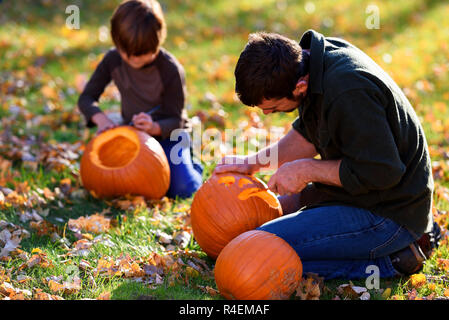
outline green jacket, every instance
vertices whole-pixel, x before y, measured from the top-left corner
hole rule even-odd
[[[307,98],[299,108],[299,116],[292,126],[315,146],[323,160],[342,159],[339,174],[343,188],[316,183],[316,187],[329,195],[335,203],[345,204],[368,209],[376,214],[390,219],[416,232],[422,233],[430,231],[432,224],[432,195],[434,187],[430,159],[425,135],[414,109],[401,90],[388,74],[379,67],[375,62],[359,49],[342,39],[327,37],[313,30],[309,30],[301,37],[300,44],[303,49],[310,49],[310,74]]]

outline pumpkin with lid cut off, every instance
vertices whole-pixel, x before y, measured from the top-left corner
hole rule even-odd
[[[244,233],[235,238],[224,247],[217,259],[214,270],[215,281],[220,294],[227,299],[240,300],[281,300],[288,299],[296,290],[302,277],[302,263],[295,250],[283,239],[271,233],[260,230],[252,230]]]
[[[191,208],[191,223],[194,236],[197,242],[206,254],[215,260],[224,246],[237,236],[246,231],[254,229],[266,222],[282,216],[282,208],[276,196],[268,190],[264,182],[255,177],[236,173],[221,173],[212,175],[200,188],[195,194]]]
[[[158,199],[164,196],[169,188],[170,180],[170,168],[164,151],[158,141],[149,135],[130,126],[121,126],[106,131],[92,139],[87,145],[81,160],[80,169],[81,179],[84,187],[99,197],[110,197],[130,194],[143,196],[149,199]]]

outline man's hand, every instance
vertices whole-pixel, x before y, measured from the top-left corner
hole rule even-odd
[[[233,156],[226,156],[222,158],[220,162],[218,162],[216,167],[213,173],[235,172],[244,174],[251,175],[259,170],[258,166],[254,162],[252,158],[248,156],[242,156],[237,155]]]
[[[97,135],[107,130],[108,130],[118,126],[110,120],[103,112],[99,112],[92,116],[92,121],[96,124],[98,128],[96,133]]]
[[[281,195],[289,195],[301,192],[307,185],[310,181],[307,170],[307,163],[308,159],[301,159],[285,163],[274,173],[268,182],[268,188],[272,191]]]
[[[310,158],[308,159],[300,159],[285,163],[272,176],[267,184],[270,190],[281,195],[287,195],[301,192],[311,181],[338,187],[343,187],[339,175],[339,171],[341,160],[319,160]]]

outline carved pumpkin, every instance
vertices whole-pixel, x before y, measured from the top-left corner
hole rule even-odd
[[[284,240],[271,233],[259,230],[252,230],[244,233],[233,239],[221,252],[216,262],[214,272],[216,283],[221,295],[227,299],[244,300],[279,300],[288,299],[298,286],[302,276],[302,263],[295,250]]]
[[[215,259],[226,244],[241,233],[254,229],[266,222],[282,216],[282,208],[277,198],[259,178],[235,173],[222,173],[212,175],[200,188],[195,194],[191,208],[191,221],[194,237],[200,246],[211,258]]]
[[[170,181],[170,168],[165,154],[159,142],[149,135],[130,126],[122,126],[105,131],[91,140],[87,145],[81,160],[80,171],[82,182],[85,188],[94,192],[97,197],[119,196],[129,194],[141,195],[150,199],[158,199],[165,195],[169,187]]]

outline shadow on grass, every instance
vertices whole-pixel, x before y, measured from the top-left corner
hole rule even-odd
[[[188,285],[177,283],[171,287],[165,283],[152,288],[145,284],[137,282],[128,281],[120,285],[111,292],[111,299],[116,300],[210,300],[223,299],[219,296],[211,296],[202,292],[200,289],[195,289],[196,284],[209,285],[213,285],[210,283],[205,283],[199,280],[190,280]]]
[[[194,289],[194,284],[190,283],[188,287],[177,283],[175,286],[160,285],[153,289],[142,283],[127,281],[119,286],[111,292],[111,299],[116,300],[209,300],[224,299],[220,296],[211,296],[204,293],[197,289]],[[320,300],[331,300],[337,296],[337,289],[339,285],[350,283],[346,280],[331,280],[325,282],[325,286],[330,290],[325,290],[320,297]],[[382,279],[380,283],[380,289],[384,289],[391,288],[391,293],[390,297],[395,294],[399,293],[403,280],[399,279]],[[369,290],[370,294],[370,300],[385,300],[381,292],[376,292],[376,290]],[[352,281],[353,285],[364,287],[365,285],[364,281],[360,280],[361,281]],[[293,300],[297,300],[297,298],[292,298]]]
[[[128,281],[119,286],[111,292],[111,299],[116,300],[158,300],[153,294],[153,290],[147,286],[141,283]]]

